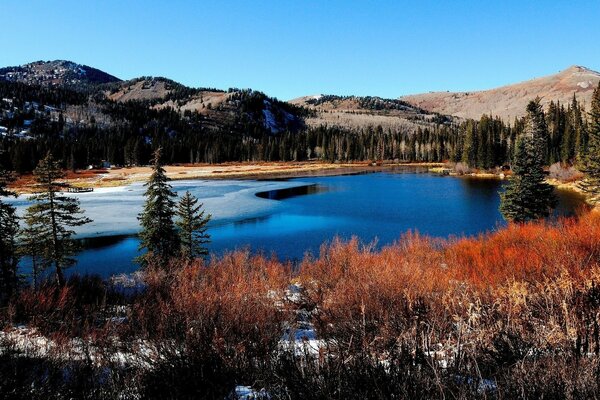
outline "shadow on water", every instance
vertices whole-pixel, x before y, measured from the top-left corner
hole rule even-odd
[[[298,196],[300,196],[321,193],[326,192],[328,189],[324,186],[316,184],[310,184],[310,185],[281,189],[272,190],[263,192],[256,193],[257,197],[273,200],[282,200]]]
[[[233,226],[238,227],[245,225],[253,225],[251,224],[257,225],[264,222],[268,220],[273,216],[270,215],[265,215],[263,216],[255,217],[243,219],[244,220],[235,221],[233,222]]]
[[[138,237],[135,235],[116,235],[114,236],[106,236],[92,237],[77,239],[77,241],[81,246],[82,248],[89,249],[100,249],[113,246],[118,244],[124,241],[129,238]]]
[[[574,216],[583,211],[588,211],[592,208],[586,202],[586,197],[582,194],[572,190],[562,189],[555,189],[555,194],[558,201],[557,205],[554,211],[554,217],[565,216],[569,217]]]

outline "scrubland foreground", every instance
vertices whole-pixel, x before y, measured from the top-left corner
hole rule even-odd
[[[49,286],[23,291],[1,312],[4,329],[0,337],[0,394],[5,398],[134,398],[235,398],[236,394],[266,398],[306,399],[389,398],[502,398],[600,398],[600,214],[591,212],[574,219],[514,225],[477,238],[433,239],[409,232],[394,245],[375,250],[374,246],[336,240],[323,246],[318,257],[307,256],[297,267],[241,250],[206,262],[199,260],[183,265],[174,260],[167,270],[150,267],[141,274],[144,285],[127,291],[94,277],[73,277],[63,289]]]

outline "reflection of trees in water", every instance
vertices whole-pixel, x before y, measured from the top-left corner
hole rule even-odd
[[[465,177],[463,178],[459,178],[467,195],[465,198],[469,199],[476,198],[479,200],[483,198],[487,200],[496,200],[502,187],[505,182],[498,179],[491,179],[471,178]]]
[[[248,218],[242,220],[236,221],[233,222],[233,225],[237,227],[240,226],[254,224],[252,225],[256,225],[266,221],[271,218],[272,215],[266,215],[264,216],[263,216]]]
[[[77,240],[83,249],[95,249],[113,246],[120,243],[128,238],[135,237],[135,235],[116,235],[112,236],[103,236],[84,238]]]
[[[587,204],[585,200],[585,196],[572,190],[556,189],[555,188],[554,192],[558,200],[558,203],[554,213],[555,216],[571,216],[576,215],[578,211],[582,210],[588,210],[592,208]]]
[[[308,185],[290,188],[273,190],[262,192],[256,193],[257,197],[273,200],[281,200],[289,198],[298,196],[314,194],[328,191],[326,187],[316,184]]]
[[[471,178],[460,178],[462,186],[466,193],[465,199],[477,199],[477,201],[486,200],[497,200],[500,192],[507,181],[507,180]],[[554,191],[558,201],[557,205],[553,213],[553,217],[566,216],[575,216],[581,208],[587,209],[591,208],[585,203],[585,196],[572,190],[558,189],[556,187]]]

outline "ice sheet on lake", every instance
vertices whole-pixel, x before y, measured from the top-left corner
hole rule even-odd
[[[173,188],[180,196],[187,190],[200,199],[207,213],[212,214],[212,225],[219,225],[234,221],[271,215],[282,210],[286,205],[281,202],[257,197],[256,193],[266,191],[302,186],[309,183],[298,181],[250,181],[223,180],[217,181],[207,180],[172,181]],[[135,234],[139,229],[139,222],[136,218],[143,208],[145,186],[141,183],[135,183],[129,186],[97,189],[93,192],[72,194],[80,199],[81,206],[85,211],[85,215],[92,219],[92,223],[76,228],[77,236],[81,238],[96,236],[105,236]],[[22,215],[25,209],[30,203],[27,196],[21,196],[16,199],[4,199],[16,206],[19,214]]]

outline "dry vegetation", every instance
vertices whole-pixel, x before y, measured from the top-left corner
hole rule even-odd
[[[224,398],[236,384],[244,383],[268,390],[274,398],[310,399],[341,398],[597,398],[600,394],[600,324],[600,214],[591,212],[574,219],[511,226],[481,237],[440,240],[409,233],[393,245],[378,250],[354,240],[323,245],[319,257],[307,257],[295,270],[279,261],[241,251],[205,263],[199,261],[184,266],[174,261],[168,272],[150,268],[145,274],[145,289],[126,297],[94,278],[73,279],[66,289],[25,290],[2,314],[7,327],[2,345],[0,393],[27,393],[30,399],[58,393],[72,397],[169,398]],[[282,332],[299,318],[311,321],[321,342],[318,352],[285,351],[281,346]],[[17,324],[38,327],[37,335],[52,341],[54,352],[44,355],[26,350],[13,333]],[[292,281],[302,289],[298,297],[286,296],[286,289]]]

